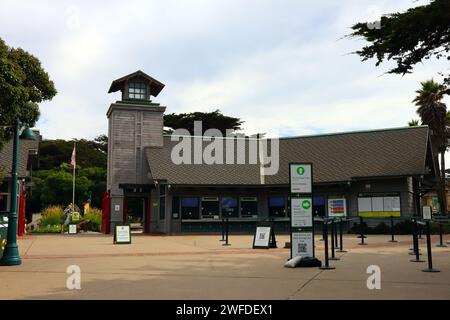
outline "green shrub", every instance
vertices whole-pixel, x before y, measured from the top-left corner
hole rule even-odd
[[[96,208],[90,208],[88,213],[84,213],[83,220],[89,220],[88,229],[91,231],[100,232],[101,230],[102,216],[102,211]]]
[[[31,231],[31,233],[61,233],[61,225],[50,225],[48,226],[41,226],[38,228]]]
[[[44,227],[58,225],[62,224],[64,221],[64,216],[63,207],[59,206],[49,206],[42,211],[41,214],[42,215],[39,224],[39,228]]]

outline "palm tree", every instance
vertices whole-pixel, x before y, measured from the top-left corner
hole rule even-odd
[[[438,168],[438,155],[440,152],[441,158],[440,177],[439,186],[439,190],[441,210],[443,214],[447,214],[446,205],[445,182],[445,151],[447,150],[448,144],[447,123],[450,122],[449,115],[445,104],[441,102],[446,92],[446,87],[431,80],[421,83],[421,89],[416,91],[417,95],[413,101],[418,108],[417,112],[420,116],[423,124],[429,126],[430,132],[431,145],[433,152],[434,161],[436,165],[435,167]]]
[[[419,120],[417,119],[412,119],[412,120],[408,122],[408,124],[410,127],[414,127],[419,126]]]

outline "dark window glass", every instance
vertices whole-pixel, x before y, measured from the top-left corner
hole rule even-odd
[[[172,201],[172,219],[179,219],[180,215],[180,200],[178,196],[173,196]]]
[[[166,191],[166,185],[160,185],[159,191],[160,191],[159,215],[160,219],[161,220],[165,220],[165,205],[166,195],[165,197]]]
[[[202,213],[202,218],[214,218],[214,216],[219,216],[219,201],[217,197],[204,197],[206,198],[202,198],[202,209],[201,207]]]
[[[241,217],[249,217],[256,216],[258,215],[257,206],[257,200],[256,198],[252,198],[248,197],[250,198],[241,198]]]
[[[238,206],[238,202],[237,198],[228,197],[224,197],[221,201],[222,210],[221,210],[223,219],[224,218],[229,217],[239,217]]]
[[[182,219],[199,219],[199,199],[197,198],[182,198],[181,201],[181,209]]]
[[[7,194],[0,193],[0,212],[2,212],[7,211],[8,201],[9,198]]]
[[[323,196],[314,196],[313,199],[313,215],[316,216],[324,217],[326,216],[325,197]]]
[[[286,198],[282,197],[273,197],[269,198],[269,215],[273,217],[285,217],[286,215]]]

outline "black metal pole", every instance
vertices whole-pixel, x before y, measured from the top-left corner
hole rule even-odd
[[[323,231],[324,247],[325,261],[325,265],[320,267],[321,270],[328,270],[335,269],[335,267],[333,267],[329,266],[328,247],[328,228],[325,220],[324,219],[323,226]]]
[[[335,243],[336,230],[335,221],[334,218],[331,222],[331,258],[328,260],[341,260],[335,256],[335,247],[336,241]]]
[[[437,269],[433,269],[432,260],[431,242],[430,229],[430,222],[428,221],[426,221],[426,234],[427,246],[428,264],[428,268],[421,271],[426,272],[441,272]]]
[[[390,227],[391,231],[391,240],[388,242],[394,243],[399,242],[395,240],[395,232],[394,228],[395,228],[394,224],[394,220],[393,216],[390,217],[391,229]]]
[[[409,261],[414,262],[425,262],[422,260],[420,260],[420,256],[418,238],[418,234],[417,221],[415,221],[413,228],[413,251],[409,254],[411,255],[415,255],[415,259]]]
[[[440,241],[439,245],[436,246],[438,247],[446,247],[448,246],[443,243],[443,224],[439,222],[439,233]]]
[[[229,241],[228,243],[229,235],[229,220],[230,219],[226,218],[225,229],[225,244],[224,242],[223,246],[230,246]]]
[[[339,234],[340,240],[340,246],[339,250],[336,251],[342,253],[348,252],[347,251],[343,249],[343,220],[341,220],[339,224],[339,230],[340,236]]]
[[[363,217],[361,216],[359,216],[360,220],[360,233],[361,243],[360,241],[359,245],[367,245],[364,241],[365,235],[364,237]]]
[[[339,247],[338,240],[337,227],[337,223],[335,219],[333,222],[333,231],[335,239],[335,248],[338,248]]]
[[[222,220],[221,227],[222,231],[221,229],[222,233],[222,239],[220,240],[221,242],[225,241],[225,220],[223,217]]]

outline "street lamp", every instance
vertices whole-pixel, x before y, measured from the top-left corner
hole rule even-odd
[[[8,215],[7,243],[2,257],[0,261],[0,265],[12,266],[13,265],[20,265],[22,261],[20,257],[17,242],[17,222],[18,212],[17,186],[18,178],[19,148],[19,135],[21,127],[21,123],[17,117],[13,126],[14,131],[13,140],[13,150],[12,175],[11,209]],[[25,128],[20,136],[21,139],[30,140],[36,140],[34,133],[30,128]]]

